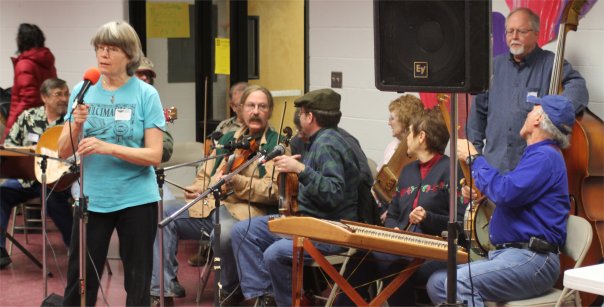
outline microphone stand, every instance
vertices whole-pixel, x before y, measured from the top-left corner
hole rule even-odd
[[[158,220],[163,220],[163,188],[164,182],[167,182],[181,188],[181,187],[165,179],[165,171],[166,171],[186,166],[199,164],[206,161],[226,156],[228,154],[222,154],[214,156],[200,159],[195,161],[182,163],[168,167],[163,168],[159,168],[155,170],[160,195],[160,199],[158,207]],[[159,260],[160,282],[160,306],[163,307],[164,305],[164,291],[165,287],[164,274],[164,260],[163,227],[158,227]]]
[[[42,217],[41,215],[42,223],[42,230],[43,244],[42,248],[43,254],[43,275],[44,285],[43,298],[46,299],[47,295],[47,290],[48,276],[52,277],[52,273],[47,271],[47,250],[46,246],[47,228],[46,222],[47,210],[47,177],[46,173],[47,165],[47,160],[50,159],[56,160],[64,163],[64,160],[58,158],[52,157],[45,155],[39,155],[42,159],[40,162],[41,176],[42,192],[41,190],[42,206]]]
[[[261,155],[257,155],[244,163],[230,173],[226,175],[215,184],[211,186],[197,197],[174,213],[162,220],[159,224],[160,229],[164,227],[171,222],[178,216],[193,205],[211,193],[212,193],[215,199],[215,208],[214,213],[215,215],[213,247],[214,251],[213,268],[215,271],[215,283],[214,306],[220,306],[220,290],[222,287],[220,280],[221,261],[220,256],[220,237],[221,227],[219,217],[220,217],[219,212],[221,191],[221,187],[234,176],[239,173],[254,162],[261,159],[265,159],[266,154],[262,153]]]
[[[86,277],[86,262],[87,240],[86,233],[87,235],[86,227],[88,216],[88,198],[84,193],[84,157],[80,157],[80,174],[79,179],[80,189],[79,193],[78,204],[75,208],[75,214],[78,220],[79,236],[79,271],[80,293],[80,306],[85,307],[86,305],[86,288],[87,282]],[[78,142],[82,140],[84,136],[84,129],[82,124],[82,130],[81,130],[78,138]]]

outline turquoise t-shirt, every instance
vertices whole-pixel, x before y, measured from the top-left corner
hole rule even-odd
[[[129,147],[138,148],[144,147],[144,130],[156,127],[163,130],[166,125],[159,96],[155,88],[141,81],[135,77],[131,77],[128,82],[115,91],[108,91],[102,88],[102,79],[88,89],[83,101],[90,106],[89,115],[84,125],[84,137],[94,137],[103,141]],[[154,168],[150,166],[139,166],[109,155],[93,154],[84,158],[84,194],[89,198],[88,211],[103,213],[111,212],[160,200]],[[68,110],[70,110],[76,95],[82,86],[82,81],[73,89]],[[66,114],[65,121],[71,120],[71,114]]]

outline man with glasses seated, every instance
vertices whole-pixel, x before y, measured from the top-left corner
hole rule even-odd
[[[45,80],[42,84],[40,90],[43,106],[29,109],[23,112],[12,127],[5,141],[4,146],[31,146],[36,145],[40,137],[46,129],[63,124],[65,114],[70,93],[65,81],[60,79],[52,78]],[[24,201],[41,196],[41,184],[36,181],[16,179],[9,179],[0,186],[0,225],[2,232],[0,239],[0,269],[10,264],[11,260],[5,248],[6,239],[4,232],[7,228],[12,208]],[[52,191],[49,186],[47,204],[47,212],[61,233],[65,245],[69,247],[73,219],[70,209],[70,193],[69,189],[60,192]]]
[[[303,156],[297,155],[292,156],[284,155],[274,158],[274,162],[278,172],[297,173],[299,181],[297,196],[299,215],[338,221],[342,219],[358,220],[359,188],[362,175],[360,164],[350,144],[337,128],[342,115],[340,108],[341,96],[331,89],[320,89],[309,92],[295,101],[295,107],[300,108],[299,115],[302,133],[309,138]],[[236,259],[241,281],[241,290],[247,303],[254,303],[261,306],[290,306],[292,302],[292,241],[269,231],[268,226],[269,216],[261,216],[235,224],[231,233],[233,250],[237,250]],[[338,254],[346,249],[340,246],[320,243],[314,246],[324,254]],[[308,254],[305,259],[310,261]]]
[[[517,8],[510,13],[506,19],[505,25],[506,33],[506,42],[509,48],[509,53],[501,54],[493,59],[493,72],[489,91],[476,96],[469,116],[468,133],[468,138],[476,148],[494,167],[503,172],[508,172],[516,166],[526,146],[524,140],[520,137],[519,132],[527,115],[532,109],[532,105],[526,101],[528,96],[542,97],[548,94],[553,64],[555,57],[554,53],[541,49],[538,45],[540,26],[539,16],[527,8]],[[569,63],[565,62],[563,67],[562,84],[564,90],[561,94],[569,99],[573,103],[574,111],[579,114],[588,104],[588,94],[585,81],[579,73],[573,69]]]
[[[231,229],[236,222],[253,217],[277,212],[278,194],[277,173],[273,174],[274,169],[272,160],[263,165],[256,161],[222,185],[228,190],[225,199],[221,201],[220,216],[221,233],[220,238],[220,254],[221,258],[220,281],[222,286],[221,290],[221,305],[232,306],[242,299],[238,286],[237,270],[230,239]],[[270,152],[277,145],[278,135],[268,124],[273,110],[273,98],[268,89],[257,85],[251,85],[245,89],[241,97],[243,125],[240,129],[225,134],[219,141],[223,148],[213,150],[210,157],[227,153],[228,144],[240,144],[244,139],[250,143],[258,144],[260,151]],[[166,305],[173,304],[174,290],[174,282],[177,272],[176,254],[179,240],[198,240],[202,233],[212,234],[215,214],[214,210],[215,204],[213,197],[208,197],[198,202],[164,227],[164,268],[163,275],[166,281],[164,291]],[[209,160],[199,167],[195,182],[186,188],[185,197],[188,201],[193,200],[237,167],[226,167],[230,158],[219,158],[215,160]],[[151,286],[152,306],[159,305],[159,285],[162,274],[159,270],[159,244],[157,238],[154,247],[153,272]],[[164,203],[164,216],[169,216],[182,207],[182,202],[174,201]],[[249,158],[260,153],[253,151]],[[236,150],[235,154],[243,153],[243,150]]]

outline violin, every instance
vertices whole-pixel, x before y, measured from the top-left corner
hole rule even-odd
[[[246,149],[240,148],[236,149],[233,154],[229,156],[227,163],[223,166],[222,171],[224,175],[239,167],[245,162],[254,154],[258,151],[259,145],[255,138],[252,138],[249,142],[249,148],[244,148]]]
[[[258,143],[254,137],[249,142],[249,148],[239,148],[234,151],[229,157],[227,161],[221,170],[223,175],[227,174],[243,165],[248,159],[258,151],[259,147],[259,141]],[[228,184],[224,184],[226,185],[222,185],[221,190],[222,193],[225,197],[233,193]]]
[[[299,181],[298,180],[298,174],[294,173],[287,173],[283,172],[278,174],[279,192],[279,205],[278,210],[281,217],[298,215],[298,201],[297,201]],[[282,130],[285,135],[282,144],[287,147],[291,139],[293,132],[290,127],[286,127]]]

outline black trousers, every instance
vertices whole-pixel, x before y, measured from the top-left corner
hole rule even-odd
[[[109,213],[101,213],[89,212],[88,221],[86,225],[87,234],[87,247],[88,251],[86,269],[86,306],[94,306],[96,302],[100,279],[104,269],[110,241],[113,231],[117,230],[119,241],[119,250],[124,269],[124,287],[127,293],[125,306],[150,306],[150,286],[153,262],[153,245],[156,234],[158,220],[157,203],[153,202]],[[79,261],[79,219],[74,219],[69,258],[67,278],[67,284],[64,295],[64,306],[80,306]]]

